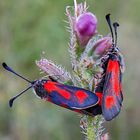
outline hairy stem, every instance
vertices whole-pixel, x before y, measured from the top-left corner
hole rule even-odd
[[[88,123],[87,128],[87,140],[96,140],[96,136],[95,131],[93,126],[93,122],[94,118],[90,116],[87,116],[87,125]]]

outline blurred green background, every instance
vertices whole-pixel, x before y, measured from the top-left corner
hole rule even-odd
[[[62,21],[66,19],[65,12],[65,7],[68,5],[73,5],[73,0],[23,0],[0,0],[0,64],[4,61],[6,62],[16,70],[30,79],[36,79],[40,77],[39,70],[35,64],[35,60],[40,59],[43,50],[46,52],[45,56],[55,62],[64,65],[69,71],[71,68],[69,55],[67,50],[68,48],[69,35],[66,31],[64,26],[67,25]],[[42,101],[34,96],[30,90],[26,94],[16,101],[14,106],[12,109],[8,107],[8,100],[27,86],[26,82],[14,76],[6,71],[0,66],[0,140],[77,140],[81,140],[83,139],[80,132],[79,123],[79,118],[77,114],[73,112]],[[140,0],[130,0],[132,1],[124,0],[87,0],[87,3],[90,5],[89,10],[95,13],[99,21],[98,30],[100,34],[106,35],[109,31],[104,17],[108,13],[112,13],[112,20],[117,20],[120,24],[118,41],[126,62],[126,70],[123,81],[124,99],[124,103],[120,115],[114,120],[107,123],[107,129],[110,133],[111,140],[140,140],[140,108],[139,110],[140,102],[140,54],[140,30],[139,26],[140,22]]]

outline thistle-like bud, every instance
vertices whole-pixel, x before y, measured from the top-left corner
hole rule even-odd
[[[95,43],[95,44],[93,48],[93,55],[101,57],[102,55],[106,53],[109,48],[111,48],[112,44],[112,38],[110,37],[104,37],[100,39]]]
[[[71,81],[71,77],[70,74],[66,71],[65,70],[65,69],[60,66],[55,64],[51,61],[48,60],[44,58],[40,59],[42,60],[36,61],[37,66],[41,69],[40,70],[44,72],[55,79],[58,79],[56,80],[63,83],[64,82],[66,82]]]
[[[77,37],[77,38],[79,42],[81,47],[84,47],[88,42],[97,32],[97,19],[95,15],[89,12],[85,12],[87,13],[84,13],[80,15],[76,18],[75,25],[75,30]]]

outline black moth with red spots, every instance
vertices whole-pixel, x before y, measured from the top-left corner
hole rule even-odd
[[[124,65],[123,58],[118,48],[117,47],[117,28],[119,25],[116,21],[113,25],[115,33],[114,34],[113,33],[112,27],[111,24],[110,15],[109,13],[106,17],[106,19],[110,28],[110,29],[112,36],[112,46],[108,52],[102,59],[102,65],[103,71],[104,69],[103,75],[100,81],[97,85],[95,89],[95,93],[100,99],[100,103],[96,105],[93,109],[95,112],[95,115],[103,113],[101,114],[104,116],[105,120],[109,121],[116,117],[119,113],[121,109],[123,99],[122,88],[122,73],[124,69]],[[114,35],[115,34],[115,41],[114,39]],[[95,107],[96,110],[94,110]]]
[[[122,77],[122,73],[121,69],[123,69],[122,58],[117,47],[116,48],[117,40],[117,28],[118,24],[114,23],[115,34],[116,38],[114,43],[114,37],[111,25],[111,23],[109,15],[107,15],[106,18],[110,28],[112,36],[112,47],[109,51],[104,60],[102,63],[102,67],[104,71],[103,76],[99,83],[97,85],[94,93],[88,90],[81,88],[73,86],[71,86],[59,83],[50,77],[50,80],[46,79],[31,81],[24,77],[18,74],[14,71],[8,66],[4,63],[2,64],[5,69],[11,72],[25,80],[29,83],[30,83],[30,86],[26,89],[11,99],[9,102],[10,107],[12,107],[13,103],[14,100],[21,95],[26,91],[31,88],[33,88],[37,96],[46,101],[48,101],[60,106],[74,111],[79,113],[88,115],[93,116],[95,116],[99,114],[103,114],[104,118],[108,121],[111,120],[117,116],[120,111],[122,103],[123,98],[122,91],[122,80],[121,82]]]
[[[8,66],[6,65],[8,64],[4,63],[2,64],[5,69],[11,72],[25,80],[29,83],[30,83],[30,86],[26,89],[11,99],[10,98],[9,105],[11,108],[14,100],[21,95],[26,91],[31,88],[33,88],[35,92],[36,95],[40,98],[53,103],[60,106],[67,108],[76,112],[78,112],[84,114],[89,114],[93,116],[93,114],[88,113],[83,109],[89,108],[98,104],[99,100],[98,96],[97,96],[92,92],[88,90],[81,88],[73,86],[65,85],[51,80],[45,79],[31,81],[24,77],[18,74]]]

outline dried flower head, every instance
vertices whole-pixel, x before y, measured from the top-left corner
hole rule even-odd
[[[40,70],[44,72],[50,76],[54,77],[56,79],[57,77],[57,80],[63,83],[71,80],[71,77],[69,73],[60,66],[56,65],[51,61],[48,60],[44,58],[38,61],[36,61],[37,66],[41,69]]]

